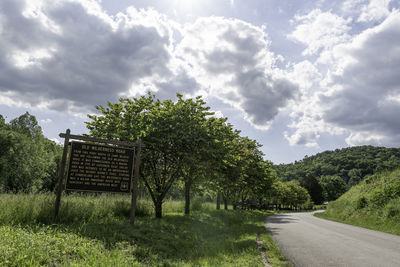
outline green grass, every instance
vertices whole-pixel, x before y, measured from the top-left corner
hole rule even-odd
[[[319,217],[349,224],[394,234],[400,235],[400,170],[396,170],[392,172],[384,172],[368,177],[359,184],[353,187],[346,193],[337,200],[328,204],[326,212],[315,215]]]
[[[71,195],[63,197],[60,212],[60,222],[56,225],[52,224],[54,196],[45,194],[31,195],[0,194],[0,266],[68,266],[72,265],[79,266],[264,266],[256,242],[258,234],[262,239],[270,262],[275,266],[287,266],[279,251],[264,227],[264,220],[271,212],[220,210],[215,210],[215,204],[192,201],[193,213],[188,216],[183,215],[183,201],[169,201],[164,204],[163,211],[164,215],[162,219],[153,219],[153,207],[149,200],[139,200],[136,224],[133,229],[129,224],[129,197],[120,195]]]

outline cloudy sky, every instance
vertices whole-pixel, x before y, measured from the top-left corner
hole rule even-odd
[[[76,134],[85,133],[86,114],[95,112],[93,106],[124,97],[137,97],[149,90],[162,99],[173,98],[178,91],[188,97],[202,95],[218,116],[225,116],[243,134],[261,142],[266,158],[276,163],[288,163],[325,150],[365,144],[393,147],[400,147],[400,0],[347,0],[343,1],[315,0],[129,0],[0,0],[0,112],[8,121],[27,111],[36,116],[47,137],[53,139],[69,128]]]

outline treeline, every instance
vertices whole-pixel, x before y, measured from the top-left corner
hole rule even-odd
[[[296,182],[285,183],[278,181],[277,177],[271,162],[263,159],[263,154],[260,150],[261,145],[254,140],[240,135],[240,131],[233,129],[232,125],[228,123],[226,118],[216,118],[201,97],[185,99],[181,95],[177,94],[177,101],[168,100],[160,101],[150,94],[139,98],[122,98],[116,103],[108,103],[105,107],[100,105],[96,107],[100,115],[88,115],[90,120],[86,122],[91,136],[107,139],[114,139],[126,141],[135,141],[140,139],[146,146],[142,153],[142,160],[140,178],[147,190],[154,204],[156,217],[162,217],[162,204],[171,188],[181,187],[185,198],[185,214],[190,213],[190,203],[192,192],[201,188],[213,193],[217,199],[217,204],[222,203],[226,208],[228,204],[232,204],[234,208],[241,207],[245,208],[258,207],[279,207],[283,206],[294,208],[310,204],[310,197],[306,190]]]
[[[357,184],[368,176],[386,170],[393,170],[400,167],[400,149],[396,148],[391,148],[368,146],[358,146],[319,153],[313,156],[307,157],[300,161],[296,161],[295,163],[275,165],[274,167],[280,180],[285,181],[297,180],[303,186],[307,189],[313,201],[317,204],[327,201],[335,200],[353,186]]]
[[[310,195],[297,181],[283,182],[278,179],[272,163],[264,159],[258,142],[242,135],[228,123],[226,118],[216,118],[201,97],[185,99],[179,94],[176,101],[169,100],[161,101],[150,94],[139,98],[122,98],[116,103],[108,103],[105,107],[97,106],[100,115],[88,115],[87,127],[91,136],[109,139],[128,141],[141,140],[145,147],[142,151],[142,156],[139,192],[141,196],[149,196],[154,204],[156,217],[162,217],[162,205],[166,198],[174,195],[185,199],[185,214],[190,214],[192,194],[205,195],[217,200],[217,208],[231,206],[235,208],[255,208],[262,209],[281,208],[298,209],[312,206]],[[33,192],[54,191],[57,179],[57,173],[63,147],[44,137],[41,128],[33,115],[26,113],[8,123],[0,116],[0,192]]]
[[[6,124],[2,115],[0,115],[0,192],[30,192],[53,191],[55,186],[58,167],[61,155],[61,147],[54,142],[44,137],[42,131],[35,117],[27,112]]]

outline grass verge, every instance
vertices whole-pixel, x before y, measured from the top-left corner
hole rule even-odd
[[[326,219],[379,231],[386,232],[392,234],[400,235],[400,170],[396,170],[392,172],[384,172],[367,177],[359,184],[353,187],[336,201],[329,203],[325,212],[316,214],[315,216]]]
[[[50,224],[53,213],[54,195],[19,195],[1,194],[0,199],[0,266],[38,266],[42,265],[59,266],[228,266],[264,266],[256,242],[257,235],[261,237],[271,263],[275,266],[286,266],[283,258],[264,227],[264,220],[271,213],[267,212],[250,211],[214,210],[214,205],[205,203],[198,205],[189,217],[182,214],[183,203],[178,201],[164,203],[164,216],[161,220],[153,218],[151,204],[145,200],[139,200],[138,215],[134,229],[128,224],[129,208],[129,197],[114,195],[89,196],[85,195],[72,195],[63,198],[60,214],[60,223],[56,225]]]

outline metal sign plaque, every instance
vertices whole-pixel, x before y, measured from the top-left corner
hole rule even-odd
[[[94,191],[97,192],[106,192],[129,193],[131,188],[133,153],[132,149],[78,142],[72,142],[71,146],[70,161],[66,186],[66,190]]]

